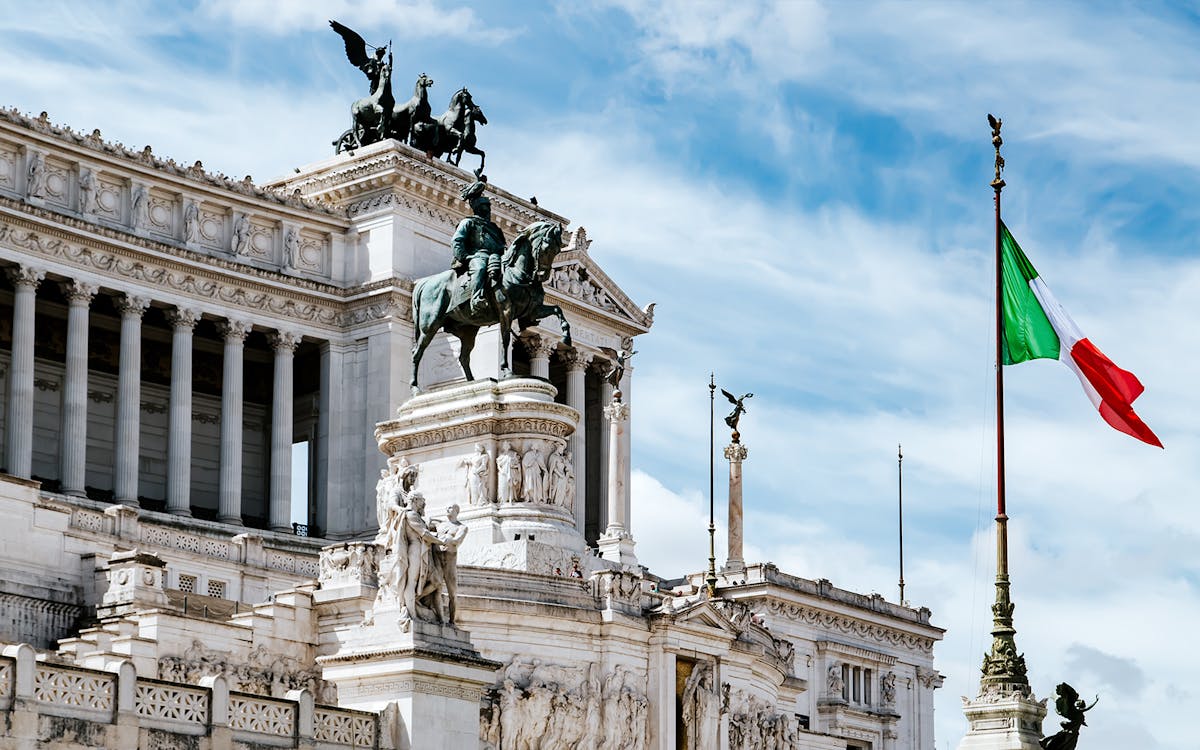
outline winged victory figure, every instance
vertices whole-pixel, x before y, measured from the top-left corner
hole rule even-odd
[[[1056,710],[1065,720],[1060,723],[1062,730],[1039,741],[1043,750],[1075,750],[1081,726],[1086,726],[1085,713],[1093,708],[1098,702],[1098,696],[1089,707],[1073,687],[1064,682],[1059,684],[1056,689],[1057,697],[1055,703]]]
[[[734,407],[733,411],[724,419],[726,423],[734,433],[738,433],[738,424],[741,416],[747,411],[744,405],[745,400],[753,397],[754,393],[748,393],[739,398],[722,388],[721,392]]]
[[[621,397],[620,385],[629,361],[637,352],[629,348],[624,348],[620,352],[609,347],[600,347],[601,351],[607,356],[612,364],[609,370],[604,376],[605,380],[613,387],[614,400],[620,401]]]
[[[337,22],[330,19],[330,27],[343,38],[347,59],[366,75],[370,83],[370,92],[368,96],[358,100],[351,107],[352,127],[333,142],[337,152],[368,145],[381,140],[389,136],[395,103],[391,87],[391,75],[392,57],[389,52],[390,46],[374,47],[374,55],[367,54],[368,45],[359,34]]]

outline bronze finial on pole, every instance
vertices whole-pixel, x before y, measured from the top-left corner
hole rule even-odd
[[[995,149],[995,175],[990,185],[994,191],[995,213],[995,260],[996,268],[995,291],[995,335],[997,442],[997,496],[996,539],[997,548],[996,599],[993,605],[993,644],[982,665],[981,692],[995,691],[1030,693],[1024,657],[1017,652],[1008,569],[1007,523],[1005,483],[1004,412],[1003,376],[1003,311],[1002,282],[1003,266],[1002,243],[1001,192],[1006,183],[1001,177],[1005,162],[999,151],[1003,141],[1000,134],[1002,120],[989,114],[988,119],[992,132],[992,142]]]
[[[715,548],[715,520],[714,497],[715,449],[715,379],[714,374],[710,373],[710,467],[710,517],[708,526],[710,546],[709,564],[706,578],[707,590],[710,597],[715,596],[717,582]]]

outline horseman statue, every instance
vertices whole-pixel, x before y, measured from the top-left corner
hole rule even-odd
[[[502,375],[509,374],[508,351],[514,322],[520,330],[536,325],[541,319],[553,315],[559,319],[565,345],[571,346],[570,328],[559,306],[545,304],[543,283],[550,275],[554,259],[561,250],[562,226],[556,222],[540,221],[530,224],[506,247],[502,231],[491,219],[490,200],[484,195],[487,179],[481,175],[460,193],[474,213],[460,222],[452,240],[453,259],[450,270],[417,280],[413,290],[414,339],[411,383],[414,393],[418,392],[418,368],[425,350],[439,331],[443,330],[461,340],[459,360],[467,380],[474,380],[469,360],[479,328],[499,324],[502,341]]]
[[[434,81],[423,73],[417,77],[412,98],[402,103],[396,103],[392,90],[392,64],[391,43],[381,47],[371,47],[358,33],[331,19],[330,26],[343,40],[347,59],[367,76],[370,83],[369,95],[352,104],[352,126],[334,141],[336,153],[355,149],[386,139],[396,139],[426,153],[431,159],[443,158],[458,166],[464,153],[479,155],[481,159],[477,174],[482,174],[487,156],[477,145],[476,127],[487,124],[486,117],[465,86],[454,93],[445,114],[433,117],[428,97],[428,89],[433,86]],[[375,51],[368,55],[368,47]]]

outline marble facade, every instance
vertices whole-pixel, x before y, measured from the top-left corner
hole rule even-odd
[[[463,381],[453,340],[441,335],[422,362],[423,395],[409,393],[412,280],[447,267],[449,237],[464,210],[457,193],[473,176],[390,141],[321,161],[264,186],[183,165],[9,111],[0,111],[0,376],[5,392],[1,414],[0,642],[0,710],[10,716],[0,749],[88,736],[115,747],[169,746],[185,735],[198,748],[247,746],[426,748],[743,748],[933,750],[934,644],[943,636],[928,613],[741,560],[737,547],[710,597],[699,574],[674,577],[639,566],[632,515],[630,437],[638,408],[628,367],[614,403],[603,349],[621,350],[652,327],[654,306],[637,307],[594,261],[585,229],[575,229],[547,284],[547,301],[565,308],[576,342],[568,349],[553,326],[523,332],[512,353],[516,378],[496,381],[500,336],[483,330],[471,359],[478,381]],[[381,590],[397,560],[377,529],[398,487],[422,493],[433,526],[460,505],[454,623],[404,620]],[[495,219],[510,238],[531,221],[567,219],[491,186]],[[308,471],[293,475],[292,446],[307,444]]]

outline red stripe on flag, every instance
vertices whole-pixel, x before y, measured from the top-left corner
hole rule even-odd
[[[1149,444],[1162,448],[1162,444],[1155,434],[1138,416],[1132,408],[1132,403],[1145,389],[1135,375],[1118,367],[1087,339],[1083,337],[1071,348],[1071,356],[1088,381],[1100,396],[1102,402],[1099,408],[1100,415],[1113,428]]]

